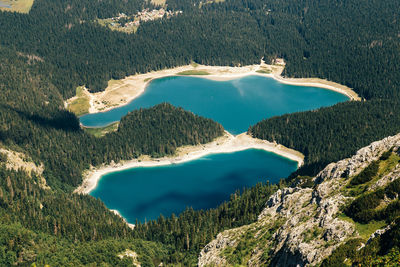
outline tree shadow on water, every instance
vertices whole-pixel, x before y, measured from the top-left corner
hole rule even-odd
[[[160,203],[171,203],[171,205],[176,205],[176,203],[181,203],[182,205],[175,214],[179,214],[184,211],[188,207],[192,207],[197,210],[200,209],[208,209],[216,206],[229,199],[227,195],[217,191],[215,192],[203,192],[191,193],[187,194],[179,192],[169,192],[159,197],[140,204],[131,208],[129,211],[130,214],[135,214],[139,218],[145,218],[149,211],[155,207]],[[171,214],[162,214],[168,216]],[[161,210],[160,213],[164,213]]]

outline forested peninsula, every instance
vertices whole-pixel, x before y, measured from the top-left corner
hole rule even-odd
[[[113,17],[120,13],[133,14],[147,8],[160,8],[150,2],[137,1],[36,0],[28,14],[0,11],[0,147],[10,153],[0,153],[0,264],[5,266],[37,264],[54,266],[77,265],[131,266],[137,259],[143,267],[174,264],[195,265],[201,249],[221,231],[255,222],[270,195],[280,188],[296,184],[319,172],[329,163],[351,155],[371,142],[400,132],[399,114],[400,90],[400,21],[398,17],[400,7],[396,0],[380,1],[376,0],[312,1],[306,0],[260,1],[185,1],[167,0],[167,10],[183,12],[170,18],[141,23],[136,32],[129,34],[111,30],[98,24],[95,20]],[[135,157],[142,153],[156,156],[174,152],[178,145],[209,141],[223,133],[222,126],[166,104],[146,110],[141,110],[127,116],[117,132],[98,138],[80,129],[78,117],[65,109],[63,101],[75,95],[77,86],[84,86],[92,92],[103,91],[110,79],[120,79],[130,75],[190,64],[240,66],[258,64],[261,58],[271,64],[275,58],[284,58],[286,65],[283,76],[295,78],[317,77],[339,83],[354,89],[364,101],[343,103],[327,108],[275,117],[250,127],[249,132],[255,137],[276,141],[305,154],[305,165],[289,179],[277,185],[264,184],[233,194],[230,200],[213,209],[205,211],[188,210],[179,215],[140,224],[133,230],[128,228],[121,218],[109,211],[102,202],[86,195],[79,195],[71,193],[82,180],[82,171],[90,167]],[[389,213],[393,229],[379,240],[392,240],[384,248],[374,247],[361,253],[359,263],[373,257],[384,260],[398,259],[399,249],[396,213]],[[43,168],[43,172],[33,172],[22,167],[18,169],[10,168],[14,153],[20,153],[21,160]],[[360,200],[345,212],[361,224],[384,213],[379,212],[367,218],[353,213]],[[183,128],[173,129],[163,122],[164,114]],[[246,255],[244,246],[235,256],[240,259]],[[340,251],[331,255],[340,259],[344,255]],[[143,127],[134,128],[139,119]]]

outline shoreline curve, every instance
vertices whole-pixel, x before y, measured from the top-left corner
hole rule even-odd
[[[118,81],[114,81],[114,84],[110,83],[105,91],[92,94],[86,88],[84,93],[89,99],[90,108],[89,113],[105,112],[117,107],[129,104],[133,100],[143,94],[146,88],[152,80],[170,76],[185,76],[209,79],[216,81],[224,81],[231,80],[253,75],[272,78],[281,83],[299,86],[308,86],[332,90],[347,96],[352,101],[361,101],[361,98],[349,87],[333,82],[317,78],[285,78],[281,75],[285,64],[279,65],[267,65],[262,60],[260,65],[253,65],[241,67],[231,67],[196,65],[197,66],[189,65],[158,71],[130,76]],[[246,132],[235,136],[226,131],[224,135],[209,143],[193,146],[186,146],[177,148],[175,155],[153,159],[145,155],[133,160],[122,161],[117,164],[113,163],[96,167],[92,167],[83,173],[83,181],[81,185],[74,190],[74,193],[83,194],[88,194],[97,187],[98,182],[102,176],[112,172],[124,170],[137,167],[152,167],[183,163],[200,158],[207,155],[222,153],[231,153],[251,149],[261,149],[297,162],[298,167],[302,166],[304,162],[304,155],[298,151],[287,148],[279,144],[251,137]],[[209,73],[208,75],[183,75],[178,73],[186,71],[201,71]],[[121,216],[130,228],[135,226],[129,223],[122,217],[117,210],[110,210]],[[65,102],[66,108],[70,101]]]
[[[128,104],[143,93],[152,80],[172,76],[184,76],[208,79],[216,81],[226,81],[241,78],[247,76],[254,75],[263,77],[272,78],[281,83],[299,86],[307,86],[320,88],[334,91],[342,94],[348,97],[352,101],[362,101],[358,94],[348,87],[334,82],[318,78],[286,78],[281,75],[284,69],[284,65],[269,65],[262,62],[258,65],[251,65],[240,67],[214,66],[198,65],[188,65],[164,70],[154,71],[148,73],[132,75],[120,80],[109,82],[109,85],[103,92],[91,93],[85,88],[85,94],[89,99],[89,103],[90,107],[87,114],[105,112],[115,108],[123,106]],[[209,75],[181,75],[180,73],[189,71],[206,71]],[[64,102],[67,108],[69,104],[74,97]],[[259,73],[265,71],[270,73]]]
[[[88,194],[97,187],[98,182],[102,176],[112,172],[120,171],[137,167],[155,167],[182,163],[198,159],[206,155],[222,153],[232,153],[249,149],[259,149],[267,151],[297,162],[299,168],[304,162],[304,155],[297,151],[283,146],[279,144],[251,137],[246,132],[235,136],[226,131],[224,135],[207,144],[202,144],[194,146],[188,146],[178,147],[175,155],[152,159],[148,156],[142,156],[137,159],[122,161],[116,164],[112,163],[108,165],[103,165],[99,167],[92,167],[83,173],[83,181],[81,185],[74,190],[74,193],[81,194]]]

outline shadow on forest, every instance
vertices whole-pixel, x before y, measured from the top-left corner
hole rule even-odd
[[[73,132],[80,130],[80,126],[78,118],[72,113],[68,111],[64,110],[57,110],[53,113],[50,111],[45,111],[50,117],[46,117],[35,112],[29,112],[25,111],[12,107],[8,105],[0,105],[4,108],[15,112],[19,114],[23,118],[30,121],[43,127],[50,127],[55,129]],[[1,134],[0,137],[1,139]]]

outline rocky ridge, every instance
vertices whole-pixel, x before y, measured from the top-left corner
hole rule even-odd
[[[372,143],[368,146],[361,149],[352,157],[330,164],[313,179],[314,184],[313,188],[305,188],[297,187],[280,189],[269,198],[264,209],[255,223],[222,232],[212,241],[204,247],[200,254],[198,262],[199,266],[225,266],[244,263],[250,266],[258,266],[268,264],[272,266],[303,266],[319,264],[337,248],[351,237],[355,237],[359,235],[353,222],[341,219],[340,214],[343,207],[354,198],[342,194],[350,178],[358,174],[373,161],[378,160],[383,153],[391,149],[397,150],[400,145],[400,134]],[[399,164],[388,174],[384,176],[371,186],[372,190],[381,187],[400,177],[400,166]],[[375,232],[374,236],[380,234],[383,230]]]
[[[5,155],[4,160],[6,161],[0,163],[4,163],[6,168],[12,170],[17,171],[22,170],[26,172],[28,176],[32,178],[33,174],[37,176],[37,182],[41,188],[46,189],[50,189],[46,182],[45,178],[43,177],[44,165],[41,163],[39,166],[32,161],[29,157],[22,153],[3,148],[0,148],[0,154]]]

